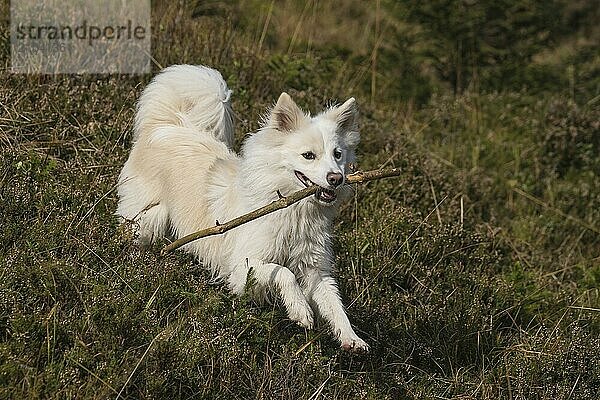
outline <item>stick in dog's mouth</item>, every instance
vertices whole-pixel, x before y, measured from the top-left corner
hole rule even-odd
[[[336,193],[333,189],[327,188],[317,185],[318,187],[317,191],[314,196],[320,201],[326,203],[331,203],[335,201],[337,197]],[[307,177],[302,172],[295,170],[295,174],[300,181],[307,187],[311,186],[316,184]]]

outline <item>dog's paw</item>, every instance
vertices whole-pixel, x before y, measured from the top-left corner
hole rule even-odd
[[[369,352],[369,345],[363,340],[357,336],[353,336],[353,337],[341,340],[341,347],[346,351],[361,353],[365,353]]]
[[[307,305],[304,307],[296,307],[292,310],[289,311],[288,315],[290,319],[294,321],[299,325],[307,329],[312,329],[314,324],[314,320],[313,313],[312,309]]]

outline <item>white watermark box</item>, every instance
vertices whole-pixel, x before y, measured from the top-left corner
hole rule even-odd
[[[12,0],[10,8],[11,71],[15,73],[44,74],[76,74],[95,73],[106,74],[110,73],[139,74],[150,72],[151,48],[151,17],[150,0]]]

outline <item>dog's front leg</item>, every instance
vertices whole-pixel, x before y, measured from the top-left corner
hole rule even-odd
[[[367,343],[358,336],[354,331],[344,309],[335,280],[328,272],[320,270],[316,268],[309,268],[304,279],[306,288],[305,292],[315,305],[319,313],[330,325],[334,333],[344,349],[354,351],[368,351],[369,347]]]
[[[251,271],[250,275],[259,286],[277,290],[280,294],[286,308],[289,318],[306,328],[311,329],[313,326],[313,312],[305,296],[292,271],[285,267],[274,263],[267,263],[257,260],[248,260],[245,267],[246,274]]]

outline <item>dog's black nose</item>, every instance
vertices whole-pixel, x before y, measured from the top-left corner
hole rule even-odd
[[[332,186],[336,187],[342,184],[344,180],[342,174],[340,173],[329,172],[326,177],[328,183]]]

